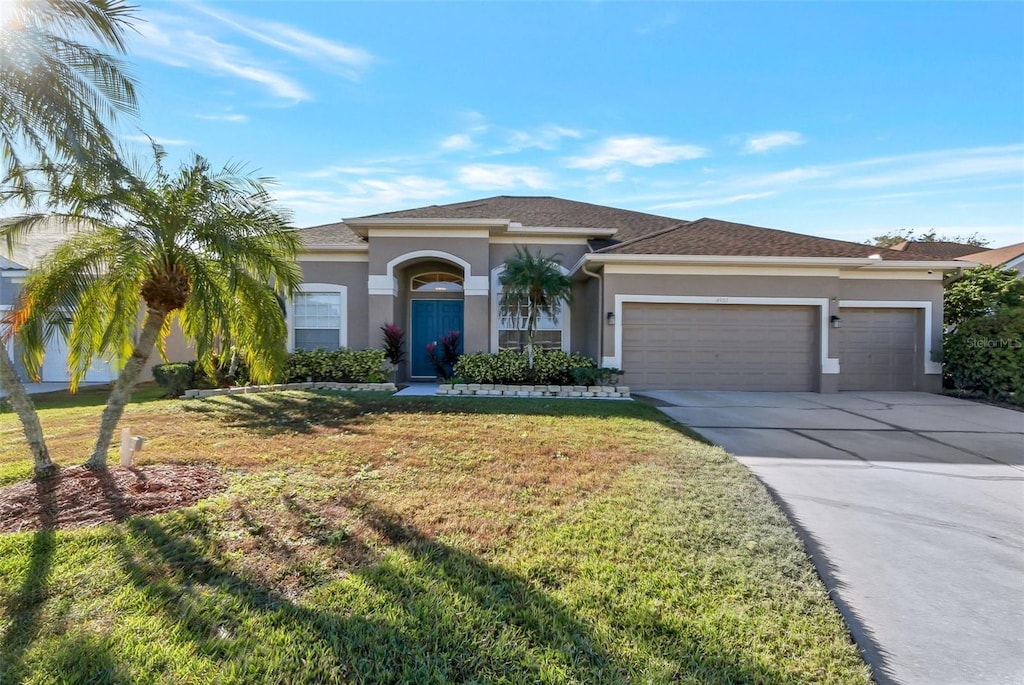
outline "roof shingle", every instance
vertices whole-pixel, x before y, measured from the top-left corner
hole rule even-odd
[[[969,244],[945,241],[905,241],[893,247],[893,249],[918,256],[928,256],[951,260],[978,251],[978,246]]]
[[[497,196],[489,198],[445,205],[436,205],[406,210],[371,215],[359,218],[385,219],[389,218],[500,219],[507,219],[527,226],[542,227],[589,228],[617,228],[616,239],[626,240],[670,227],[679,223],[679,219],[552,197],[510,196]]]
[[[1018,257],[1024,255],[1024,242],[1021,242],[1003,247],[983,251],[961,256],[961,260],[994,266],[1004,264]]]
[[[341,221],[307,228],[296,229],[300,239],[305,246],[361,244],[365,244],[365,240],[357,235]]]
[[[809,257],[837,258],[866,258],[877,253],[886,261],[933,261],[941,258],[914,254],[855,243],[706,218],[682,223],[674,227],[600,250],[601,254],[649,254],[672,255]]]

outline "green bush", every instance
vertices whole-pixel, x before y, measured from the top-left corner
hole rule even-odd
[[[943,348],[944,371],[956,389],[982,394],[989,398],[1024,405],[1024,307],[1002,308],[994,314],[969,319],[961,323],[956,331],[945,336]]]
[[[297,351],[290,354],[288,359],[285,382],[304,382],[310,379],[315,382],[377,383],[386,381],[385,360],[385,351],[380,349],[354,350],[343,349],[332,351],[319,349],[310,351]]]
[[[621,369],[606,367],[597,368],[587,367],[573,369],[574,384],[591,386],[600,385],[616,385],[622,373]]]
[[[193,387],[195,375],[193,363],[168,363],[154,366],[152,370],[154,379],[159,386],[165,389],[167,397],[179,397],[187,390]]]
[[[596,370],[596,365],[593,360],[578,353],[570,354],[557,350],[536,352],[534,356],[534,368],[530,369],[527,354],[512,350],[503,350],[495,354],[483,353],[465,354],[460,357],[454,368],[455,376],[467,383],[508,384],[533,384],[570,385],[576,383],[576,374],[584,370]]]

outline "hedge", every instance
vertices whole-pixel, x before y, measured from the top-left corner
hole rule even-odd
[[[387,381],[384,350],[345,350],[327,351],[319,349],[311,351],[296,351],[289,355],[282,382],[292,383],[305,381],[351,383],[378,383]],[[167,391],[168,397],[179,397],[188,389],[209,389],[234,385],[247,385],[248,373],[244,364],[239,359],[234,379],[227,375],[228,364],[226,359],[224,363],[216,365],[212,377],[205,372],[197,361],[163,364],[152,367],[154,380]]]
[[[502,350],[495,354],[485,353],[463,354],[455,365],[454,374],[458,382],[516,385],[514,384],[587,385],[614,383],[617,379],[618,371],[613,369],[599,369],[593,359],[577,353],[570,354],[557,350],[534,352],[534,367],[530,370],[528,356],[524,353],[512,350]]]
[[[315,382],[372,383],[384,382],[387,378],[385,351],[380,349],[354,350],[341,349],[333,351],[319,349],[311,351],[300,350],[289,354],[284,382],[289,383],[311,380]]]
[[[187,390],[195,387],[195,381],[194,362],[170,363],[153,366],[152,372],[155,382],[161,387],[165,389],[167,397],[179,397]]]
[[[956,331],[945,336],[943,350],[944,372],[956,389],[984,395],[991,399],[1024,405],[1024,307],[1002,309],[991,315],[968,319],[960,324]]]

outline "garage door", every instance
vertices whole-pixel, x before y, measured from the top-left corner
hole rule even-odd
[[[839,390],[915,390],[917,362],[917,311],[913,309],[860,308],[854,309],[843,308],[840,312],[842,327],[838,330],[840,367]]]
[[[67,358],[68,354],[66,342],[62,336],[55,334],[48,343],[40,374],[43,382],[65,383],[69,381],[69,373],[67,365]],[[98,358],[93,361],[86,374],[83,382],[109,382],[115,379],[115,375],[108,362]]]
[[[816,308],[780,306],[649,304],[624,304],[623,315],[623,382],[638,389],[665,389],[811,391],[816,390]]]

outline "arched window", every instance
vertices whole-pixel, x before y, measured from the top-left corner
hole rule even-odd
[[[413,276],[411,282],[411,286],[412,290],[422,292],[462,292],[464,282],[462,276],[454,273],[440,272],[430,272]]]

